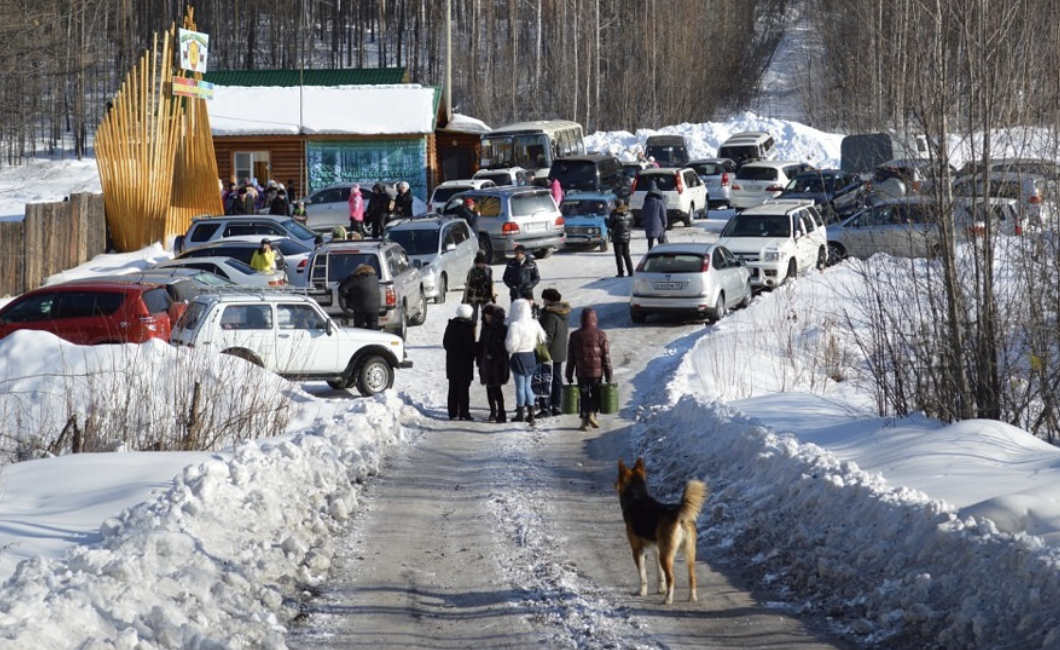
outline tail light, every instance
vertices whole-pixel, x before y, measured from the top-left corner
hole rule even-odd
[[[308,265],[308,258],[304,258],[298,265],[297,268],[297,272],[302,273]]]
[[[631,184],[631,190],[630,188],[631,193],[636,191],[638,179],[636,178],[635,177]]]
[[[1039,205],[1043,203],[1042,198],[1040,194],[1036,193],[1030,196],[1027,202],[1032,205]]]
[[[708,272],[710,269],[710,255],[704,255],[702,265],[701,272]]]
[[[920,181],[914,180],[910,184],[914,192],[920,192],[921,188],[921,183]]]
[[[684,190],[682,179],[680,174],[675,176],[675,182],[676,190],[678,194],[682,194]]]
[[[721,175],[721,185],[724,186],[729,186],[730,182],[730,178],[728,173],[724,171]]]
[[[636,272],[642,272],[644,268],[646,261],[646,257],[641,259],[635,269]]]
[[[392,286],[387,286],[385,296],[385,303],[387,308],[391,308],[396,307],[397,302],[396,293]]]
[[[268,286],[283,286],[287,284],[285,278],[281,277],[276,277],[268,282]]]
[[[507,222],[502,225],[501,231],[503,235],[508,235],[518,233],[520,229],[517,223],[511,222]]]
[[[738,183],[734,183],[731,189],[734,190],[738,191],[742,190],[742,188]]]
[[[563,216],[560,216],[556,218],[555,222],[555,226],[557,229],[563,227],[565,224],[565,220]]]
[[[1022,235],[1023,233],[1023,229],[1021,224],[1017,222],[1017,223],[1014,224],[1014,233],[1017,235]]]
[[[784,188],[778,184],[773,184],[766,187],[764,191],[771,192],[783,192]]]

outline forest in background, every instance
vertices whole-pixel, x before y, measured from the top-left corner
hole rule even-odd
[[[712,120],[749,102],[783,32],[783,18],[787,0],[495,0],[452,0],[453,107],[494,126],[524,119],[565,118],[581,122],[588,132]],[[99,0],[0,0],[0,105],[6,117],[0,132],[0,156],[7,165],[43,149],[51,151],[64,141],[74,143],[75,154],[82,156],[109,100],[141,53],[151,45],[154,34],[182,21],[187,6],[193,6],[198,30],[209,34],[211,70],[367,67],[407,67],[411,82],[442,86],[445,73],[446,21],[444,0]]]

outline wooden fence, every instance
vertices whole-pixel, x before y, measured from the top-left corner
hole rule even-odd
[[[0,297],[17,295],[39,287],[46,278],[56,273],[73,268],[107,251],[107,231],[103,198],[101,194],[72,194],[67,201],[26,205],[25,220],[18,222],[0,222]]]

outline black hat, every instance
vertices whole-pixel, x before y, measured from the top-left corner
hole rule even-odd
[[[520,245],[515,246],[514,251],[516,253],[526,253],[526,248],[525,246],[520,244]]]
[[[559,302],[562,297],[559,291],[551,287],[544,290],[541,294],[542,299],[551,302]]]
[[[480,251],[476,255],[474,261],[475,264],[482,263],[487,263],[488,261],[484,252]]]
[[[268,238],[263,238],[261,241],[261,245],[265,245],[267,244],[271,246],[271,240]]]

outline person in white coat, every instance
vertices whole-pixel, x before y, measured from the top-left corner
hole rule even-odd
[[[534,396],[531,381],[538,364],[535,353],[535,349],[539,343],[547,343],[547,336],[540,324],[533,316],[531,302],[521,298],[512,302],[505,345],[510,357],[509,364],[513,375],[516,393],[516,415],[513,421],[520,422],[528,420],[532,425],[535,421],[534,404]]]

